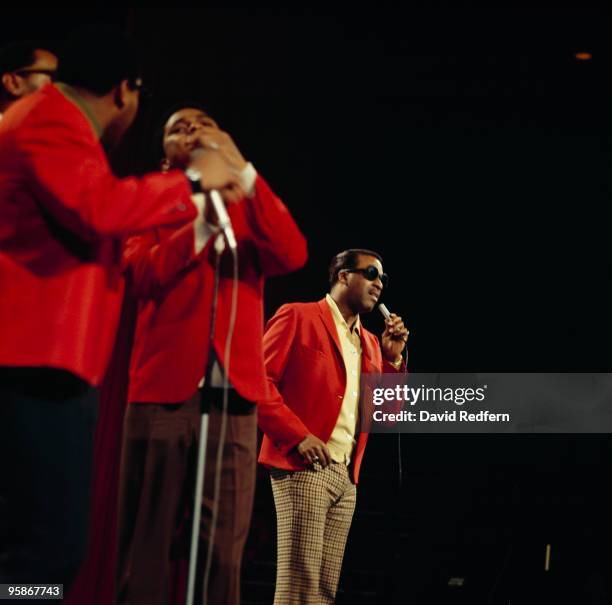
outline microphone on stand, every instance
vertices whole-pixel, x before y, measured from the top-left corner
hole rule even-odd
[[[235,326],[238,297],[238,276],[239,272],[237,243],[230,219],[219,191],[213,189],[206,193],[201,188],[201,174],[197,169],[189,168],[184,172],[190,181],[193,193],[204,193],[210,201],[217,216],[219,228],[223,233],[231,251],[233,259],[232,291],[229,324],[225,345],[224,364],[223,406],[216,463],[213,508],[210,529],[210,536],[203,582],[204,605],[207,603],[207,590],[212,560],[212,548],[215,542],[214,536],[217,525],[222,462],[221,458],[226,437],[231,344]],[[198,559],[198,551],[202,500],[206,462],[206,451],[208,439],[208,412],[203,405],[201,414],[194,496],[194,502],[189,563],[186,591],[186,605],[193,605],[195,594],[196,563]],[[209,333],[209,346],[212,351],[212,342],[214,331],[217,303],[220,263],[216,262],[215,281],[211,317],[211,329]],[[192,154],[192,158],[203,151],[197,150]]]
[[[236,250],[237,244],[229,216],[222,199],[218,191],[213,189],[209,193],[209,198],[217,215],[219,226],[225,235],[230,249]]]
[[[230,219],[221,196],[217,190],[213,189],[208,192],[207,197],[211,202],[218,219],[219,226],[226,238],[229,246],[232,251],[237,250],[237,243]],[[201,173],[197,168],[189,167],[185,170],[185,174],[190,181],[193,193],[205,193],[201,186]],[[193,161],[203,154],[205,150],[201,148],[197,148],[191,154],[191,160]]]

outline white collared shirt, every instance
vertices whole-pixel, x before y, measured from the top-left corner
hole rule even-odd
[[[342,354],[346,373],[346,386],[338,419],[327,444],[333,460],[340,463],[349,464],[356,441],[356,435],[360,387],[361,359],[362,351],[360,333],[361,327],[359,315],[352,327],[348,326],[337,305],[331,296],[327,293],[326,300],[332,312],[342,350]]]

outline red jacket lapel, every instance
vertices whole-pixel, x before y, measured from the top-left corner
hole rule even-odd
[[[343,355],[341,345],[332,313],[332,312],[326,299],[321,299],[318,303],[323,323],[332,339],[341,358],[343,358]]]

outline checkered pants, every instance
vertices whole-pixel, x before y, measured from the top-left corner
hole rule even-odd
[[[317,462],[312,470],[294,472],[271,468],[271,480],[277,515],[277,572],[274,605],[314,605],[333,604],[338,586],[345,546],[356,502],[356,487],[350,480],[347,467],[343,464],[333,463],[323,470]]]

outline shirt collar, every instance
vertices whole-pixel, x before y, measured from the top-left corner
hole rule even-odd
[[[80,109],[90,123],[98,139],[100,139],[102,135],[102,129],[90,106],[72,86],[58,82],[55,85],[60,92]]]
[[[351,331],[336,303],[329,293],[326,296],[326,300],[329,305],[336,324],[345,325],[350,334]],[[359,314],[357,316],[356,320],[353,326],[354,332],[360,335],[360,331],[361,327]]]

